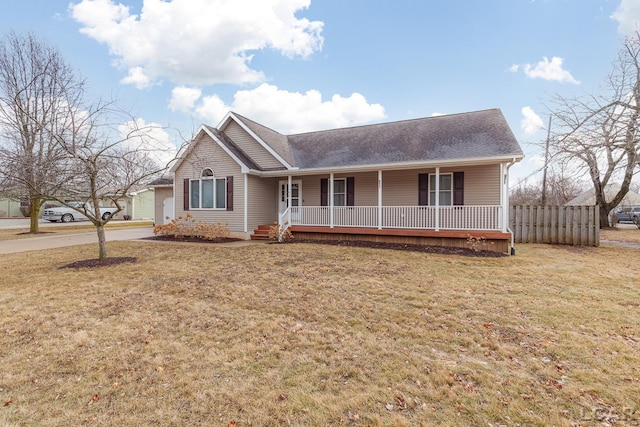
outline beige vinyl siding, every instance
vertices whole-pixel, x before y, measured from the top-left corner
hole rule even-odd
[[[228,125],[223,130],[226,135],[230,137],[232,141],[256,163],[263,169],[282,168],[282,164],[258,142],[252,137],[239,125],[234,121],[230,121]]]
[[[242,233],[244,229],[244,220],[243,175],[240,167],[221,147],[207,136],[202,136],[188,155],[175,172],[175,217],[185,216],[187,212],[184,211],[184,187],[183,183],[185,178],[194,179],[200,177],[202,170],[209,167],[214,171],[214,176],[220,178],[230,176],[234,176],[233,195],[233,211],[206,209],[200,210],[196,209],[188,211],[196,220],[200,220],[210,223],[217,223],[228,224],[229,229],[235,233]]]
[[[302,177],[302,206],[320,206],[321,202],[320,197],[320,180],[323,178],[327,178],[330,176],[306,176]]]
[[[464,205],[500,205],[500,193],[501,189],[500,176],[500,165],[489,165],[469,167],[464,169],[465,174],[464,181]]]
[[[278,180],[274,178],[262,178],[250,175],[248,177],[248,232],[252,232],[259,225],[264,225],[273,224],[277,219],[277,202]]]
[[[427,171],[407,170],[405,171],[391,171],[383,172],[382,178],[383,198],[383,206],[414,206],[418,205],[418,179],[419,173],[425,173]]]

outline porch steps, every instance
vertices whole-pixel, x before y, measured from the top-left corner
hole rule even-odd
[[[250,235],[251,240],[269,240],[269,235],[270,227],[273,225],[259,225],[257,229],[256,228],[251,236]]]

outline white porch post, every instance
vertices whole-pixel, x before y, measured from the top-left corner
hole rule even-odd
[[[288,219],[289,227],[291,224],[291,214],[292,194],[292,176],[288,174],[288,182],[287,186],[288,188],[287,193]]]
[[[330,219],[330,228],[334,228],[334,173],[330,173],[329,186],[329,199]]]
[[[378,229],[382,229],[382,170],[378,170]]]
[[[248,233],[248,175],[249,174],[245,173],[243,174],[244,178],[244,190],[243,199],[244,197],[243,203],[244,219],[243,217],[244,225],[244,233]]]
[[[440,171],[438,166],[435,169],[435,231],[439,231],[440,221],[440,212],[439,208],[440,206],[439,202],[440,186],[440,181],[439,179],[440,175]]]

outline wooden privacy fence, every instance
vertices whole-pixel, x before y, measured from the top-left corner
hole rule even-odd
[[[599,206],[524,206],[510,206],[510,227],[514,234],[515,243],[540,243],[599,246]]]

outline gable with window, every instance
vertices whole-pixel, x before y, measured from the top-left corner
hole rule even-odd
[[[464,205],[464,172],[455,172],[453,173],[443,173],[438,175],[440,180],[438,188],[440,194],[436,195],[436,174],[419,174],[419,205],[427,205],[436,206],[436,197],[438,197],[439,206]]]
[[[233,176],[223,177],[225,178],[215,177],[211,168],[205,168],[198,179],[184,179],[184,210],[203,210],[207,209],[233,211]]]

